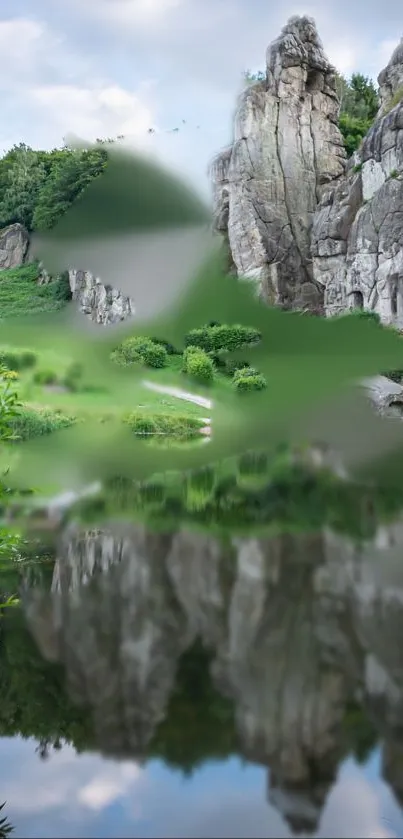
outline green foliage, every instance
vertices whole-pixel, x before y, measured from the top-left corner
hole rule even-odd
[[[14,832],[14,828],[8,820],[7,818],[0,815],[0,835],[0,839],[5,839],[9,836]],[[0,814],[3,810],[6,802],[0,805]]]
[[[9,441],[15,439],[16,434],[14,426],[18,419],[22,405],[20,401],[14,385],[14,378],[16,374],[4,368],[0,368],[0,442]]]
[[[12,317],[19,317],[34,314],[42,314],[59,310],[64,306],[65,302],[61,294],[61,287],[57,281],[46,284],[38,285],[39,269],[37,262],[25,264],[19,268],[0,271],[0,320]]]
[[[366,321],[372,322],[375,324],[380,325],[381,323],[379,314],[373,311],[362,309],[357,308],[352,310],[349,314],[350,316]]]
[[[259,371],[249,365],[241,367],[235,370],[233,377],[234,383],[241,378],[260,376]]]
[[[0,365],[8,369],[9,370],[20,371],[31,368],[36,365],[37,357],[36,353],[29,350],[21,350],[19,351],[6,348],[0,348]]]
[[[139,411],[135,411],[126,416],[124,421],[133,433],[139,436],[155,436],[172,437],[176,439],[189,439],[199,434],[200,430],[204,423],[200,419],[190,416],[185,415],[153,414],[152,415]]]
[[[34,150],[24,144],[19,144],[6,153],[0,161],[0,228],[16,222],[23,224],[29,231],[49,229],[82,193],[88,184],[104,170],[107,162],[107,153],[102,143],[88,150],[77,150],[66,147],[46,152]]]
[[[206,352],[216,352],[223,350],[230,352],[235,351],[243,347],[255,345],[261,341],[261,334],[259,330],[254,327],[243,326],[239,324],[234,325],[228,325],[206,326],[196,329],[191,330],[185,337],[185,345],[198,347],[202,349]]]
[[[387,107],[385,109],[384,113],[386,114],[388,113],[402,101],[403,97],[403,86],[399,88],[396,91]]]
[[[135,336],[125,340],[112,354],[112,360],[118,363],[125,365],[136,363],[141,363],[153,368],[162,368],[166,366],[168,358],[168,354],[166,348],[160,344],[156,344],[149,338],[139,336]]]
[[[33,408],[24,407],[20,407],[17,415],[10,419],[10,425],[15,435],[17,435],[19,440],[26,440],[49,434],[71,426],[76,422],[75,418],[70,416],[64,415],[60,412],[49,409],[34,410]]]
[[[234,379],[234,386],[238,392],[244,392],[261,391],[267,387],[267,382],[265,378],[262,374],[252,375],[240,376]]]
[[[392,169],[390,173],[390,178],[395,179],[399,177],[399,173],[397,169]]]
[[[212,359],[202,350],[197,350],[189,353],[186,359],[186,368],[185,372],[194,379],[199,382],[204,384],[208,384],[212,382],[214,378],[214,365]]]
[[[338,74],[336,81],[338,93],[340,100],[340,109],[339,126],[342,133],[347,154],[349,158],[359,146],[373,123],[379,108],[379,101],[377,89],[371,79],[356,72],[349,81]]]
[[[181,355],[181,351],[176,348],[169,342],[165,340],[154,337],[149,339],[155,344],[164,347],[166,351],[169,356],[177,355]]]
[[[58,375],[56,372],[51,370],[40,369],[35,372],[33,377],[33,381],[38,385],[43,386],[54,385],[58,383]]]

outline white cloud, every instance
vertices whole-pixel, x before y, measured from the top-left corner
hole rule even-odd
[[[121,134],[136,137],[144,136],[153,123],[153,115],[149,106],[135,93],[116,85],[101,86],[96,83],[92,86],[81,87],[73,85],[47,85],[31,88],[26,94],[41,111],[48,124],[59,131],[61,138],[73,133],[85,140],[93,141],[97,138],[114,137]]]

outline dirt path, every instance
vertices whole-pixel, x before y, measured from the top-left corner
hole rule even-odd
[[[150,390],[163,394],[173,396],[179,399],[191,402],[207,409],[212,409],[213,405],[212,400],[184,391],[179,388],[161,385],[147,381],[142,381],[143,385]],[[206,421],[210,422],[210,417]]]

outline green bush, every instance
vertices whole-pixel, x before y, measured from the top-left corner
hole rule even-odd
[[[154,344],[164,347],[168,355],[181,355],[181,351],[174,347],[170,342],[154,337],[150,339]]]
[[[352,316],[378,324],[380,324],[380,317],[378,313],[371,311],[363,309],[353,309],[350,313]]]
[[[124,418],[124,422],[128,425],[131,431],[138,436],[143,437],[153,436],[164,437],[172,437],[180,439],[188,439],[197,435],[204,424],[201,420],[191,416],[183,415],[155,414],[150,415],[136,410]]]
[[[36,384],[44,386],[49,385],[54,385],[58,383],[58,374],[51,370],[43,370],[39,369],[34,375],[33,380]]]
[[[193,352],[188,355],[186,366],[186,373],[199,382],[207,384],[213,381],[214,375],[214,365],[212,359],[203,351],[199,350],[198,352]]]
[[[182,357],[182,372],[187,373],[188,369],[188,362],[190,357],[195,354],[200,353],[200,348],[192,345],[189,345],[184,351]]]
[[[248,375],[234,379],[234,386],[238,392],[243,392],[260,391],[267,387],[267,382],[264,376],[260,374],[252,375],[253,376]]]
[[[25,350],[12,350],[5,348],[0,350],[0,364],[10,370],[19,371],[31,368],[36,365],[37,357],[33,351]]]
[[[17,435],[20,440],[26,440],[45,435],[71,426],[76,422],[76,418],[64,415],[59,412],[48,409],[36,410],[29,408],[22,407],[18,415],[10,421],[13,433]]]
[[[233,380],[235,382],[242,378],[260,376],[259,371],[249,365],[238,369],[234,373]]]
[[[232,351],[237,350],[246,345],[252,345],[258,343],[261,339],[261,333],[256,328],[236,324],[232,325],[205,326],[201,328],[191,330],[185,337],[185,346],[198,346],[206,352],[216,352],[221,350]]]
[[[150,367],[159,368],[166,366],[168,354],[164,346],[154,343],[151,339],[140,336],[135,336],[126,340],[112,353],[111,358],[116,362],[125,365],[136,363],[142,363]]]

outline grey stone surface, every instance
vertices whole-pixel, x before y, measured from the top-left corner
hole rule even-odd
[[[27,232],[23,225],[16,223],[0,230],[0,271],[8,269],[16,268],[22,265],[26,256],[29,244],[29,237]]]
[[[247,88],[238,101],[234,121],[233,144],[213,161],[210,170],[214,196],[214,226],[228,241],[231,259],[238,275],[256,281],[260,295],[268,302],[288,308],[306,308],[322,312],[323,288],[314,277],[310,252],[310,229],[314,212],[323,186],[344,172],[345,156],[341,135],[337,125],[339,106],[336,90],[335,70],[326,58],[313,20],[306,17],[290,19],[278,39],[268,47],[266,61],[266,79]]]

